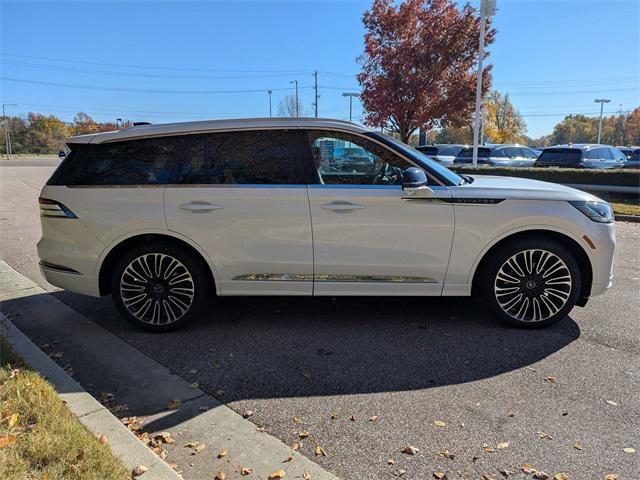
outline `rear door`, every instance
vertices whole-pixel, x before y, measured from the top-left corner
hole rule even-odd
[[[306,185],[312,177],[308,156],[302,141],[302,133],[297,130],[254,130],[213,133],[206,135],[205,157],[201,164],[192,165],[189,171],[203,171],[193,183],[168,186],[165,193],[165,210],[168,227],[192,239],[205,250],[214,265],[220,295],[258,294],[297,295],[310,295],[312,291],[313,259],[310,216]]]
[[[367,138],[342,132],[317,130],[308,132],[310,146],[319,178],[315,185],[309,185],[309,199],[312,219],[314,254],[314,295],[441,295],[449,258],[454,226],[453,209],[448,188],[432,183],[433,196],[427,199],[407,199],[401,187],[403,171],[413,165],[387,148]]]

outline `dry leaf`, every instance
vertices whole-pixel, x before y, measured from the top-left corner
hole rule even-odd
[[[483,474],[481,478],[483,480],[496,480],[495,477],[492,476],[488,474]]]
[[[509,442],[500,442],[502,443],[498,443],[496,447],[498,449],[505,449],[509,447]]]
[[[246,467],[241,467],[240,472],[242,476],[246,476],[252,473],[252,468]]]
[[[225,480],[226,476],[224,471],[220,471],[216,474],[215,479],[216,480]]]
[[[406,446],[402,451],[402,453],[408,454],[410,455],[414,455],[419,452],[419,449],[413,446]]]
[[[300,438],[305,438],[309,436],[311,434],[307,431],[302,431],[298,434]]]
[[[569,480],[569,475],[563,472],[562,472],[560,473],[556,473],[553,478],[553,480]]]
[[[281,479],[285,477],[286,473],[283,469],[279,470],[270,474],[268,478],[270,479],[268,480],[276,480]]]
[[[194,448],[200,443],[196,441],[197,442],[190,442],[186,444],[185,443],[185,447],[190,448]]]
[[[407,471],[406,469],[400,469],[393,473],[394,476],[399,477],[403,476]]]
[[[575,443],[573,447],[574,447],[574,449],[578,450],[582,450],[583,448],[580,443]]]
[[[619,478],[617,474],[607,474],[606,476],[605,474],[604,480],[619,480]]]
[[[303,480],[311,480],[311,474],[309,472],[305,471],[303,473]]]
[[[18,422],[20,417],[19,413],[13,413],[10,417],[8,424],[8,425],[10,428],[15,426]]]
[[[436,420],[435,422],[434,420],[434,425],[438,427],[442,427],[446,426],[446,423],[442,421]]]
[[[635,449],[630,447],[625,447],[627,448],[623,448],[623,452],[631,454],[631,453],[635,453],[636,451]]]
[[[98,440],[100,444],[107,444],[109,443],[109,439],[107,435],[104,434],[100,436]]]
[[[536,472],[536,470],[532,464],[526,463],[524,464],[522,464],[520,468],[521,468],[522,472],[526,474],[532,474]]]
[[[369,420],[370,421],[376,421],[379,417],[376,415],[374,415],[370,417]]]
[[[175,399],[170,402],[169,403],[166,408],[169,409],[177,409],[181,404],[181,400],[179,399]]]
[[[543,439],[547,439],[552,440],[553,438],[551,435],[545,432],[541,431],[537,431],[539,438]]]
[[[224,395],[225,391],[223,389],[219,389],[215,392],[215,396],[220,396]]]
[[[318,456],[327,456],[327,454],[325,450],[322,446],[318,445],[315,448],[315,455]]]
[[[292,422],[297,424],[302,423],[302,419],[300,417],[294,416],[292,420],[292,421],[294,421]]]
[[[294,442],[291,446],[292,449],[295,450],[299,450],[301,447],[303,445],[297,442]]]
[[[452,460],[455,459],[455,454],[454,454],[447,450],[439,452],[438,451],[438,455],[439,455]]]
[[[483,445],[483,450],[488,453],[494,453],[495,451],[495,449],[487,445]]]
[[[138,465],[133,469],[131,473],[133,477],[137,477],[142,475],[148,471],[148,467],[144,465]]]
[[[251,410],[246,410],[243,414],[243,418],[248,418],[254,415],[254,412]]]
[[[606,403],[613,406],[618,406],[618,404],[614,401],[610,400],[606,400]]]
[[[433,477],[438,480],[448,480],[446,473],[442,472],[433,472]]]
[[[331,419],[333,420],[338,419],[338,415],[334,413],[334,414],[331,415]]]
[[[391,459],[388,459],[387,462],[388,465],[393,465],[395,464],[395,460]]]
[[[548,474],[542,471],[537,471],[534,475],[534,479],[537,480],[547,480],[551,477]]]
[[[220,459],[225,457],[226,456],[228,452],[227,449],[224,449],[219,452],[217,457]]]
[[[10,445],[16,442],[17,437],[12,435],[10,435],[5,437],[1,436],[0,437],[0,448]]]
[[[557,377],[553,376],[549,376],[544,379],[544,380],[549,382],[552,383],[556,383],[557,381]]]
[[[352,415],[350,418],[351,421],[356,421],[356,419],[355,415]]]
[[[292,461],[293,457],[291,456],[287,457],[285,460],[284,459],[282,463],[287,463]]]
[[[192,455],[195,455],[199,453],[205,449],[206,448],[206,444],[199,444],[195,447],[194,448],[194,452],[192,452]]]

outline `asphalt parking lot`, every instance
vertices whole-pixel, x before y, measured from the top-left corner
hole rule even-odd
[[[640,449],[640,224],[618,223],[614,288],[555,326],[541,331],[521,331],[502,326],[471,299],[293,298],[226,298],[212,300],[203,316],[181,331],[160,335],[135,330],[118,317],[108,298],[94,299],[60,291],[47,284],[38,272],[35,245],[40,233],[36,199],[40,188],[55,167],[27,161],[18,166],[5,164],[0,170],[0,257],[68,305],[222,401],[236,411],[253,410],[251,420],[286,443],[300,441],[296,433],[303,429],[309,432],[301,452],[344,479],[392,478],[429,479],[435,471],[447,472],[448,478],[481,478],[481,474],[512,478],[532,478],[519,468],[526,462],[551,475],[564,471],[570,479],[601,479],[610,472],[629,480],[640,479],[640,453],[626,453],[623,449]],[[409,444],[419,450],[414,456],[400,453]],[[321,445],[328,455],[314,456],[314,445]]]

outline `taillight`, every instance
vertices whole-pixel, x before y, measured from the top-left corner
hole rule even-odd
[[[52,200],[40,197],[38,200],[39,204],[40,212],[40,217],[47,217],[70,218],[77,218],[75,214],[64,205],[62,203]]]

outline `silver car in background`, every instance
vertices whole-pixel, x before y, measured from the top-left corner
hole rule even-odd
[[[534,150],[528,147],[516,144],[494,144],[492,145],[483,145],[478,147],[478,165],[485,165],[511,167],[532,167],[538,156]],[[460,152],[453,162],[455,165],[472,164],[473,147],[467,147]]]

